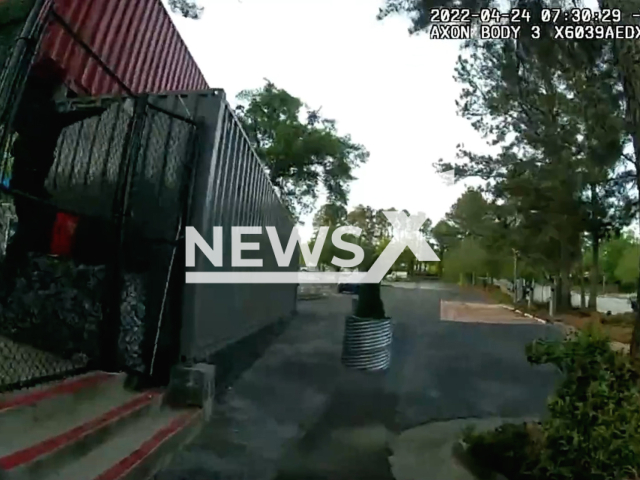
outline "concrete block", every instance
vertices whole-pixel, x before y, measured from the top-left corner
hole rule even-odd
[[[215,365],[200,363],[191,366],[181,365],[175,366],[171,374],[170,382],[167,394],[167,402],[170,406],[178,408],[191,407],[201,407],[203,411],[205,421],[211,417],[213,410],[215,391]]]

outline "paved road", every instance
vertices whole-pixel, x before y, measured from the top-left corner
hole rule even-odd
[[[346,371],[340,364],[341,340],[344,317],[350,310],[350,296],[332,296],[326,299],[301,303],[300,314],[257,362],[236,383],[218,407],[214,419],[195,442],[175,458],[173,463],[157,477],[163,480],[237,479],[350,478],[392,479],[387,457],[386,442],[389,436],[424,423],[470,417],[538,417],[544,412],[546,398],[558,378],[550,368],[529,366],[524,356],[524,344],[542,336],[559,336],[559,332],[548,325],[491,325],[439,321],[439,300],[471,299],[458,291],[437,283],[429,289],[385,288],[383,294],[386,310],[395,320],[392,367],[384,374],[368,374]]]
[[[400,398],[398,422],[402,429],[429,421],[458,418],[495,416],[516,417],[538,414],[544,411],[546,399],[553,386],[555,374],[550,368],[529,366],[524,356],[524,345],[538,337],[559,337],[559,332],[552,326],[536,324],[524,325],[499,325],[447,322],[439,321],[439,300],[482,300],[454,290],[440,288],[436,285],[437,290],[395,290],[384,300],[389,312],[399,312],[395,338],[397,387]]]

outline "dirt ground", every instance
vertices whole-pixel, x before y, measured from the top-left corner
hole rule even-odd
[[[520,310],[531,314],[544,320],[558,322],[580,330],[592,327],[600,329],[611,338],[613,342],[625,344],[630,344],[634,319],[634,313],[625,313],[613,315],[607,315],[602,313],[576,309],[571,312],[558,314],[551,319],[546,305],[534,305],[530,308],[525,304],[516,306]],[[493,303],[511,304],[511,298],[498,289],[494,290],[486,290],[480,289],[487,300]]]
[[[608,323],[607,319],[603,319],[601,314],[594,314],[587,316],[568,314],[558,316],[558,320],[565,324],[581,330],[593,326],[601,329],[614,341],[626,344],[629,344],[631,340],[632,330],[632,326],[623,324]]]

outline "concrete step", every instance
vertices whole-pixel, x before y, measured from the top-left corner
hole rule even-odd
[[[92,372],[88,374],[52,384],[13,394],[8,394],[0,399],[0,433],[4,436],[13,436],[13,432],[32,428],[60,412],[69,412],[74,411],[76,406],[90,402],[94,399],[104,397],[110,390],[119,391],[123,390],[125,376],[100,372]],[[6,454],[9,446],[3,441],[0,445],[0,457]]]
[[[41,478],[43,480],[137,480],[148,479],[160,469],[167,464],[173,454],[196,435],[202,425],[202,409],[193,409],[181,411],[166,408],[161,408],[135,423],[130,425],[106,442],[70,463],[66,467]]]
[[[162,406],[164,394],[160,391],[133,392],[124,387],[124,374],[93,373],[19,394],[0,398],[0,479],[23,479],[36,480],[52,478],[78,479],[111,478],[144,479],[154,472],[165,456],[181,445],[200,424],[202,416],[199,409],[173,410]]]

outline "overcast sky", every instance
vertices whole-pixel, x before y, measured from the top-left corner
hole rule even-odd
[[[486,151],[486,146],[465,120],[457,117],[455,103],[459,89],[452,77],[459,46],[458,41],[430,40],[425,36],[408,36],[408,20],[396,17],[379,23],[375,18],[381,1],[371,0],[203,0],[206,10],[203,18],[197,21],[175,18],[176,24],[211,86],[224,89],[232,103],[236,94],[243,89],[260,87],[266,77],[313,107],[321,107],[324,115],[336,120],[341,133],[350,133],[354,140],[365,145],[371,153],[370,161],[356,172],[357,179],[352,185],[349,206],[364,204],[377,208],[405,208],[411,212],[425,212],[435,223],[443,216],[464,189],[461,185],[447,186],[431,166],[440,158],[453,159],[457,144],[461,142],[477,151]],[[306,226],[301,231],[303,237],[310,238],[311,228],[308,216]]]

